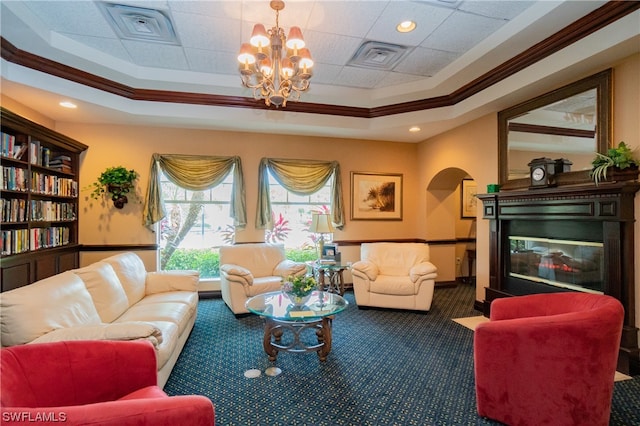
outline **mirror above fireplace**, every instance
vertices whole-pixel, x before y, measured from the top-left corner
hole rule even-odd
[[[529,186],[529,169],[528,164],[533,158],[547,157],[553,159],[565,158],[573,163],[567,182],[573,184],[590,182],[588,173],[595,151],[605,153],[611,142],[611,88],[612,70],[609,69],[502,111],[498,115],[499,161],[500,184],[502,189],[510,189],[525,188]]]

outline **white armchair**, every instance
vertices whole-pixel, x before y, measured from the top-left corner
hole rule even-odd
[[[355,299],[358,306],[365,306],[428,311],[431,306],[437,274],[437,268],[429,260],[429,245],[422,243],[362,243],[361,248],[361,260],[353,264],[351,269]]]
[[[221,246],[220,251],[220,268],[221,290],[223,300],[235,315],[249,313],[245,306],[246,300],[253,296],[267,292],[280,290],[282,277],[304,275],[307,269],[306,264],[285,259],[284,245],[262,243],[251,243],[229,246]]]

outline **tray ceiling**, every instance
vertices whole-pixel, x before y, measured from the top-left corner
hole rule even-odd
[[[471,96],[440,107],[420,108],[374,117],[370,112],[448,96],[607,3],[602,1],[288,1],[280,15],[281,27],[300,26],[315,62],[310,91],[302,95],[299,103],[369,113],[361,117],[335,114],[296,112],[296,107],[277,110],[175,101],[163,102],[132,99],[31,68],[2,59],[2,93],[33,106],[54,120],[183,126],[247,131],[417,142],[459,124],[510,105],[539,88],[559,83],[584,69],[638,52],[638,11],[612,24],[617,29],[613,38],[606,28],[588,36],[600,42],[587,51],[577,42],[545,60],[553,62],[539,71],[525,70]],[[171,91],[188,98],[201,95],[217,95],[228,99],[253,97],[250,90],[241,87],[235,58],[241,43],[248,40],[254,23],[273,26],[276,18],[267,1],[139,1],[135,2],[63,1],[10,1],[1,3],[1,37],[18,50],[99,78],[141,91]],[[408,18],[417,22],[417,30],[404,35],[395,30],[397,23]],[[76,111],[60,111],[56,104],[64,97],[80,104]],[[121,27],[112,24],[123,11],[127,17]],[[423,130],[415,134],[407,132],[410,126],[420,126]]]

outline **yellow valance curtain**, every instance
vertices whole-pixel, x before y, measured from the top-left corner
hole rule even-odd
[[[344,218],[341,175],[339,163],[335,161],[323,161],[280,159],[262,158],[259,168],[259,174],[258,203],[256,217],[256,229],[272,229],[273,221],[269,188],[269,172],[286,189],[297,195],[309,195],[315,193],[323,187],[331,176],[334,177],[331,190],[331,215],[334,226],[341,230],[344,225]]]
[[[155,153],[152,158],[149,183],[144,205],[143,220],[145,225],[150,226],[158,222],[166,216],[160,186],[160,170],[164,171],[165,175],[175,184],[192,191],[201,191],[220,184],[232,170],[233,172],[233,182],[230,203],[230,215],[234,220],[234,224],[237,229],[244,229],[246,225],[246,212],[245,189],[241,161],[239,156],[227,157],[173,154],[165,155]]]

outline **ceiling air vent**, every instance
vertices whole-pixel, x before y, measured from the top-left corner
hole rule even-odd
[[[365,41],[358,49],[354,55],[350,60],[348,65],[371,69],[386,70],[392,70],[398,62],[409,52],[406,46],[374,41]]]
[[[118,36],[125,39],[178,45],[179,43],[171,20],[167,14],[160,10],[131,6],[112,3],[100,2],[99,4],[108,21]]]

